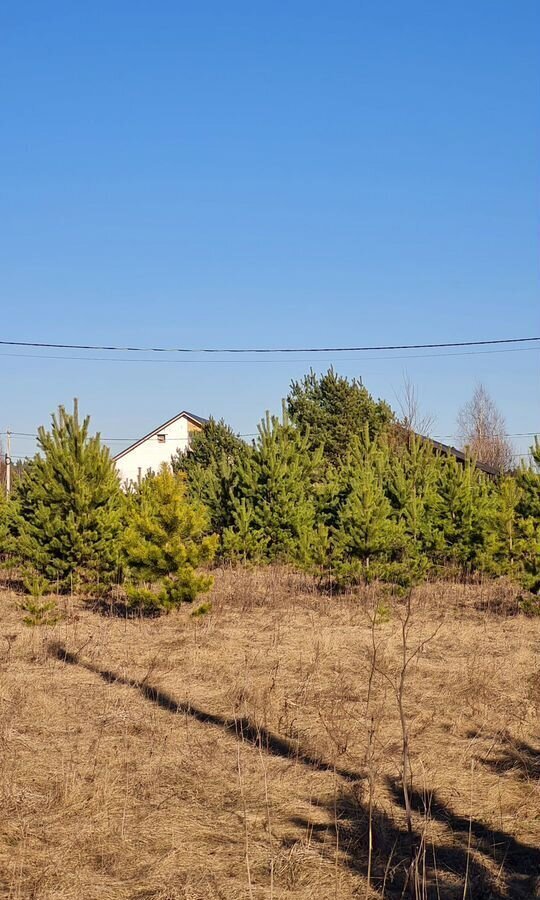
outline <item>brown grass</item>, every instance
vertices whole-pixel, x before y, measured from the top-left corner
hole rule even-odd
[[[0,649],[0,750],[2,757],[0,832],[0,897],[41,900],[180,900],[401,897],[405,889],[408,843],[401,781],[401,729],[392,683],[400,670],[402,601],[376,588],[341,597],[322,597],[309,579],[277,569],[260,572],[218,571],[211,614],[195,620],[188,610],[156,620],[107,618],[76,601],[60,601],[66,617],[54,626],[24,627],[17,595],[4,591]],[[438,584],[416,590],[409,648],[415,648],[442,620],[442,627],[412,661],[404,694],[411,753],[414,838],[420,848],[418,897],[537,898],[540,869],[540,698],[539,621],[499,611],[515,612],[515,594],[509,586],[466,586]]]

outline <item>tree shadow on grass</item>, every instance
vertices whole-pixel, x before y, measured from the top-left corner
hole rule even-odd
[[[504,733],[500,739],[500,745],[496,754],[483,757],[479,757],[479,761],[485,766],[498,774],[509,773],[521,780],[532,781],[540,779],[540,750],[525,741],[515,738],[508,733]]]
[[[140,620],[161,618],[165,614],[163,609],[155,607],[130,606],[124,598],[99,597],[87,600],[87,604],[92,611],[98,613],[106,618],[117,618],[131,620]]]
[[[172,695],[145,681],[125,677],[111,670],[103,669],[69,650],[59,643],[55,642],[48,645],[49,654],[67,664],[80,667],[97,675],[109,684],[116,684],[128,686],[137,690],[146,700],[171,713],[184,715],[201,723],[217,727],[245,742],[263,750],[272,755],[301,763],[315,770],[334,772],[347,781],[357,780],[358,776],[355,772],[332,765],[304,751],[298,742],[283,736],[276,734],[244,717],[228,718],[219,714],[209,712],[191,704],[176,700]]]
[[[540,872],[540,849],[522,842],[501,829],[493,828],[480,820],[455,813],[451,808],[436,792],[431,792],[429,799],[429,817],[446,827],[454,840],[459,840],[465,847],[470,840],[472,848],[488,862],[494,863],[494,867],[504,875],[507,881],[507,893],[500,893],[501,897],[536,897]],[[395,803],[404,807],[402,791],[398,781],[388,779],[388,786]],[[414,810],[421,813],[425,811],[425,798],[418,791],[412,791],[411,802]]]
[[[371,823],[372,841],[371,886],[381,897],[398,898],[409,896],[412,887],[410,873],[411,844],[418,854],[418,892],[411,895],[427,900],[456,900],[461,897],[470,900],[531,900],[538,897],[538,880],[540,876],[540,850],[519,841],[502,830],[492,829],[481,821],[458,815],[434,793],[424,795],[413,791],[414,827],[411,835],[407,832],[403,816],[380,808],[372,809]],[[337,845],[346,866],[367,877],[369,853],[369,809],[363,785],[346,785],[334,801],[326,803],[312,802],[314,820],[325,818],[325,824],[300,817],[292,819],[295,826],[305,829],[309,840],[319,843],[330,856],[335,855]],[[400,782],[388,779],[390,798],[400,811],[405,810]],[[444,833],[438,826],[436,837],[427,825],[430,821],[444,827]]]
[[[504,831],[491,828],[479,820],[458,815],[434,792],[411,792],[415,820],[411,836],[404,825],[402,788],[398,781],[389,778],[387,785],[395,813],[375,806],[371,813],[372,850],[371,861],[371,886],[382,898],[403,898],[411,889],[410,869],[411,847],[418,848],[420,891],[416,896],[429,900],[531,900],[539,897],[540,849],[523,843]],[[96,665],[58,643],[49,644],[49,653],[66,664],[80,667],[97,675],[109,684],[125,685],[138,691],[145,699],[170,713],[183,715],[231,734],[238,739],[275,756],[300,763],[314,770],[334,773],[346,782],[338,783],[335,798],[327,802],[310,798],[313,818],[294,816],[291,823],[304,830],[310,842],[318,844],[323,853],[334,856],[338,846],[342,864],[367,877],[370,818],[364,780],[356,772],[334,766],[304,751],[298,742],[276,734],[251,722],[247,717],[228,718],[180,701],[144,680],[130,679]],[[424,827],[429,820],[444,828],[444,836],[433,837]]]

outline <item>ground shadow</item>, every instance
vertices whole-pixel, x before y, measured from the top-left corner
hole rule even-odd
[[[501,736],[500,745],[496,754],[485,757],[479,757],[479,761],[497,774],[508,773],[525,781],[536,780],[540,779],[540,750],[522,740],[513,737],[506,733]]]
[[[202,709],[192,704],[179,701],[172,696],[144,680],[138,680],[124,677],[113,671],[101,668],[67,649],[61,644],[54,642],[49,645],[49,654],[67,664],[81,667],[99,676],[107,683],[125,685],[135,689],[148,701],[171,713],[185,715],[202,723],[217,727],[256,747],[264,750],[272,755],[299,762],[315,770],[334,772],[345,780],[352,781],[358,779],[358,774],[349,770],[335,766],[311,755],[302,749],[298,742],[274,733],[244,717],[229,718]]]
[[[431,900],[466,898],[470,900],[531,900],[538,897],[538,880],[540,876],[540,851],[519,841],[503,831],[490,828],[480,821],[457,815],[434,793],[423,795],[412,792],[415,826],[409,835],[404,823],[404,817],[380,808],[373,808],[371,818],[372,847],[371,864],[371,887],[382,897],[395,899],[412,895]],[[314,821],[296,816],[292,821],[295,826],[305,829],[307,840],[319,843],[324,852],[333,857],[338,845],[345,865],[367,877],[369,853],[369,809],[364,787],[357,784],[345,786],[336,799],[328,803],[312,802]],[[404,810],[403,795],[399,781],[388,780],[388,788],[393,805]],[[411,847],[418,855],[420,884],[416,895],[410,874]],[[445,827],[444,832],[437,828],[437,838],[421,826],[427,819]],[[319,822],[322,813],[326,824]]]
[[[540,849],[523,843],[502,830],[491,828],[479,820],[458,815],[435,792],[411,793],[415,824],[410,834],[405,827],[403,812],[403,793],[399,781],[388,779],[387,790],[395,811],[374,807],[371,813],[372,851],[370,869],[371,886],[379,896],[394,900],[411,895],[410,867],[411,849],[419,854],[422,886],[417,896],[427,900],[531,900],[540,897]],[[365,780],[357,773],[334,766],[304,751],[299,743],[260,727],[245,717],[231,719],[176,700],[173,696],[142,680],[127,678],[107,669],[103,669],[57,643],[49,644],[49,654],[69,665],[78,666],[97,675],[109,684],[125,685],[138,691],[146,700],[173,714],[181,714],[221,730],[272,755],[298,762],[315,770],[335,773],[346,782],[338,783],[335,797],[327,802],[309,797],[313,817],[294,816],[290,822],[306,832],[306,840],[319,845],[322,853],[334,857],[337,846],[343,864],[366,877],[368,872],[370,819]],[[422,825],[427,819],[444,826],[443,837],[439,826],[436,839],[431,834],[427,840]],[[532,751],[537,765],[537,752],[525,745],[520,750]]]
[[[148,606],[146,607],[127,604],[125,597],[106,597],[90,598],[86,601],[89,608],[93,611],[107,618],[119,618],[131,620],[156,619],[164,616],[164,611],[156,607]]]
[[[483,855],[486,861],[491,860],[506,877],[513,892],[500,896],[518,897],[522,895],[517,891],[522,888],[526,889],[523,897],[536,897],[537,881],[540,877],[540,849],[522,842],[501,829],[494,828],[477,819],[456,814],[446,802],[435,792],[429,792],[429,818],[445,825],[454,839],[459,839],[464,846],[470,842],[476,852]],[[396,780],[388,779],[387,784],[395,804],[403,806],[403,794],[400,784]],[[414,810],[423,814],[426,809],[426,798],[418,792],[412,791],[411,802]]]

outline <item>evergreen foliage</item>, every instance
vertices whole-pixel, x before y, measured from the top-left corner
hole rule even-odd
[[[313,448],[322,447],[325,457],[333,463],[344,460],[354,438],[362,438],[366,425],[371,438],[385,431],[395,420],[393,412],[385,401],[374,401],[367,389],[356,379],[350,380],[337,374],[331,367],[324,375],[319,376],[312,370],[300,381],[292,381],[287,399],[287,407],[290,418],[304,436],[308,436],[309,446]]]
[[[389,461],[386,443],[371,440],[367,424],[362,438],[355,441],[350,453],[344,470],[345,496],[340,506],[335,534],[335,556],[342,564],[338,567],[345,576],[371,580],[392,575],[395,580],[402,580],[405,573],[401,565],[406,559],[407,538],[403,522],[393,515],[392,506],[385,490],[385,484]]]
[[[291,425],[284,409],[282,421],[268,413],[258,428],[258,437],[251,452],[237,463],[237,482],[233,489],[233,522],[224,534],[224,547],[245,558],[265,558],[269,560],[300,560],[309,550],[316,523],[316,510],[314,496],[314,484],[321,471],[322,449],[310,451],[309,435],[303,435]]]
[[[232,509],[232,516],[231,525],[226,528],[223,533],[223,556],[232,561],[240,561],[244,563],[263,561],[266,557],[269,540],[263,529],[256,524],[254,507],[245,496],[234,498]]]
[[[187,602],[191,602],[201,593],[207,592],[212,584],[212,578],[197,571],[200,566],[212,559],[216,548],[217,538],[208,534],[209,516],[202,503],[188,499],[185,475],[173,473],[165,464],[157,475],[149,474],[131,498],[130,522],[125,535],[124,547],[128,574],[127,595],[131,605],[151,610],[169,610]]]
[[[341,432],[342,448],[334,453],[331,448],[334,437],[314,441],[306,420],[301,427],[285,415],[282,422],[268,415],[259,428],[259,438],[241,460],[235,460],[226,475],[228,504],[221,531],[221,554],[241,562],[288,561],[320,573],[332,573],[342,582],[379,579],[408,584],[427,576],[511,575],[529,586],[540,583],[540,467],[522,467],[517,473],[496,479],[489,478],[470,461],[464,464],[452,455],[436,450],[428,440],[411,432],[395,432],[388,417],[376,415],[346,440]],[[312,390],[311,401],[319,380],[312,373],[307,378]],[[323,415],[314,428],[324,428]],[[536,454],[540,463],[540,445],[536,442]]]
[[[498,491],[494,494],[493,527],[493,558],[495,571],[512,575],[516,574],[516,563],[522,556],[524,548],[522,542],[522,529],[518,510],[521,500],[522,492],[515,478],[505,477],[500,482]]]
[[[28,464],[16,487],[10,519],[15,555],[28,572],[44,577],[57,590],[98,590],[117,578],[119,562],[119,544],[123,499],[116,470],[108,449],[101,444],[99,434],[89,436],[89,416],[80,423],[75,400],[73,414],[68,413],[61,405],[53,417],[50,432],[40,427],[38,434],[39,452]]]
[[[522,491],[519,507],[519,511],[520,515],[527,517],[531,516],[540,521],[540,443],[537,436],[535,442],[531,449],[533,464],[529,465],[522,463],[515,476],[516,480]]]
[[[220,535],[226,528],[234,523],[237,514],[233,494],[237,479],[236,475],[238,466],[249,454],[250,448],[223,420],[217,421],[211,418],[198,433],[194,431],[189,449],[176,455],[172,461],[173,470],[187,475],[189,496],[204,503],[210,512],[211,529]]]
[[[9,547],[9,511],[10,503],[2,487],[0,487],[0,560],[7,554]]]
[[[387,489],[392,505],[408,539],[411,553],[417,560],[441,550],[442,544],[437,526],[441,513],[442,501],[438,489],[438,480],[440,476],[441,460],[434,453],[428,442],[411,432],[401,452],[392,454],[388,474]]]
[[[388,405],[373,400],[361,383],[348,381],[330,370],[324,377],[312,373],[292,385],[282,419],[267,414],[259,426],[257,439],[249,447],[223,422],[210,421],[193,438],[191,448],[159,472],[122,494],[113,462],[97,436],[89,437],[89,419],[79,424],[77,408],[69,415],[61,406],[49,432],[39,429],[39,454],[29,462],[10,500],[0,495],[0,553],[12,552],[30,582],[63,590],[102,587],[124,575],[129,604],[153,610],[171,609],[209,590],[211,578],[200,569],[215,556],[242,564],[288,563],[345,583],[378,579],[405,585],[424,577],[510,576],[533,590],[540,590],[540,443],[535,439],[531,464],[492,479],[470,461],[464,462],[436,448],[429,440],[397,426]]]
[[[194,431],[191,435],[189,450],[184,452],[180,451],[173,459],[172,465],[175,472],[181,471],[190,476],[196,466],[206,468],[219,461],[224,455],[231,461],[239,455],[245,447],[244,441],[222,420],[217,421],[211,417],[202,427],[200,431]]]
[[[454,564],[469,574],[476,568],[482,568],[482,563],[485,559],[486,541],[489,535],[489,520],[488,487],[486,481],[478,476],[478,472],[472,463],[460,464],[453,456],[446,457],[440,469],[438,488],[440,500],[440,514],[436,521],[436,526],[442,539],[436,559],[441,565]]]

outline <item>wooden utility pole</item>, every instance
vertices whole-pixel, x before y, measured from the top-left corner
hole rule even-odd
[[[5,456],[6,474],[6,493],[9,497],[11,490],[11,433],[8,429],[6,436],[6,452]]]

